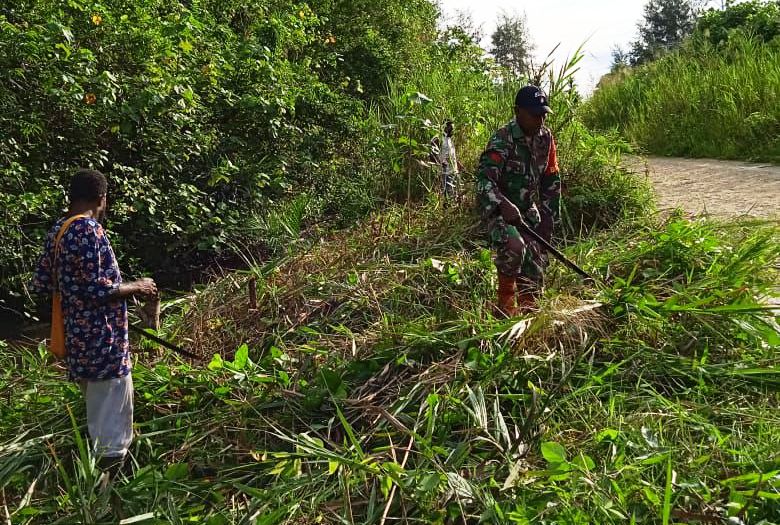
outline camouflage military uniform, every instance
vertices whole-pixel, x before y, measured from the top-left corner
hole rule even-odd
[[[498,191],[516,205],[523,219],[543,237],[549,239],[552,233],[552,226],[559,216],[561,186],[554,139],[550,130],[544,126],[534,137],[525,137],[521,129],[514,119],[494,134],[480,160],[477,184],[478,199],[482,218],[488,229],[491,242],[496,251],[495,263],[499,272],[505,276],[514,277],[523,282],[527,289],[538,289],[542,283],[547,257],[542,248],[535,241],[520,233],[516,227],[505,223],[499,208]],[[516,253],[507,248],[507,240],[511,237],[519,238],[523,246],[522,253]]]

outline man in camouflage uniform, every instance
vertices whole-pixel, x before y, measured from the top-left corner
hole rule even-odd
[[[494,134],[480,159],[477,188],[481,216],[488,229],[491,243],[496,251],[495,263],[498,271],[498,307],[506,315],[510,316],[533,307],[543,284],[543,272],[547,263],[547,257],[542,247],[515,226],[523,222],[547,240],[551,239],[554,222],[558,219],[561,186],[555,142],[551,132],[544,124],[546,115],[551,112],[546,95],[540,88],[530,85],[522,88],[515,98],[515,118]]]

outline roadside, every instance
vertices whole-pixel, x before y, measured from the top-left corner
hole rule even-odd
[[[704,213],[723,218],[742,216],[761,218],[780,218],[780,166],[775,165],[722,160],[651,157],[646,158],[630,157],[626,162],[627,166],[650,177],[657,193],[659,209],[664,210],[680,207],[691,213],[698,214]]]

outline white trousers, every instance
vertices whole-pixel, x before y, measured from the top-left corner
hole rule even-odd
[[[132,441],[133,433],[132,427],[133,421],[133,384],[131,374],[119,378],[96,381],[81,381],[79,384],[86,401],[88,428],[96,457],[124,457]]]

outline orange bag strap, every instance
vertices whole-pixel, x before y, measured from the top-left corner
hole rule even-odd
[[[64,221],[55,238],[54,244],[52,268],[52,275],[53,293],[58,293],[57,263],[59,252],[59,243],[69,227],[75,220],[82,218],[88,218],[88,215],[79,214],[68,218]]]

